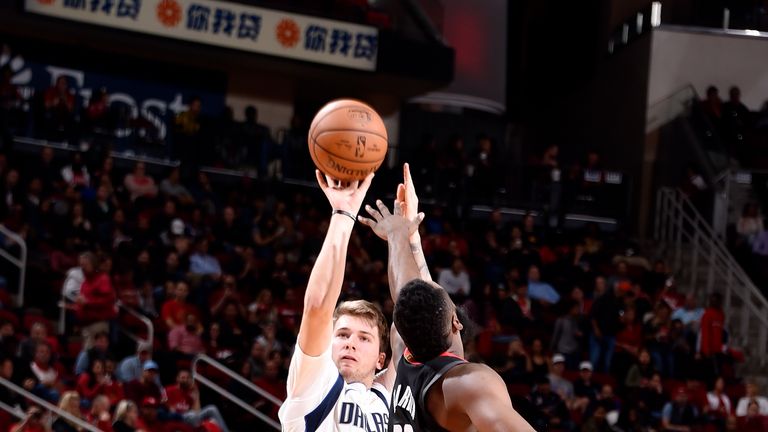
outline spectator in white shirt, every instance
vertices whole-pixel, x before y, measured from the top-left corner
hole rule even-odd
[[[768,415],[768,398],[758,395],[759,389],[757,383],[753,382],[748,382],[746,386],[746,396],[741,398],[737,404],[736,413],[736,417],[742,417],[747,415],[748,408],[749,404],[753,401],[757,403],[759,408],[759,415]]]
[[[63,293],[66,299],[74,302],[80,293],[80,289],[85,278],[82,268],[84,260],[88,259],[85,254],[81,254],[78,259],[78,266],[71,268],[67,271],[66,277],[63,286]]]
[[[711,391],[706,394],[706,402],[704,408],[704,412],[710,422],[717,423],[717,425],[724,427],[726,419],[732,414],[732,407],[730,399],[725,393],[725,382],[722,377],[718,377],[715,382]]]
[[[444,288],[448,292],[450,296],[467,296],[470,294],[471,286],[469,276],[461,259],[457,258],[453,261],[451,268],[446,268],[440,271],[438,278],[438,284]]]

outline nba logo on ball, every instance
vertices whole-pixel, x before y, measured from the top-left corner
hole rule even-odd
[[[365,150],[366,138],[367,137],[359,135],[357,138],[357,143],[355,151],[355,156],[359,158],[363,158],[365,154]]]
[[[343,181],[363,180],[370,173],[376,171],[384,160],[388,146],[386,129],[380,116],[374,109],[362,102],[350,99],[341,99],[330,102],[318,111],[311,124],[308,139],[309,151],[314,163],[321,172],[333,178]]]

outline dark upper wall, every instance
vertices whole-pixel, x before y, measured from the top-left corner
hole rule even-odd
[[[613,55],[607,53],[608,40],[617,25],[650,3],[646,1],[598,0],[587,2],[564,2],[540,0],[530,0],[510,8],[510,48],[509,105],[513,118],[523,125],[525,152],[538,155],[547,145],[559,144],[562,157],[568,160],[583,159],[587,150],[596,149],[603,155],[604,166],[625,172],[637,188],[641,174],[645,134],[645,116],[649,69],[650,39],[648,34],[636,38]]]

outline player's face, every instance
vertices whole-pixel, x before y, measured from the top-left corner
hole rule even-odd
[[[333,360],[346,382],[368,382],[373,376],[377,368],[383,368],[384,354],[379,351],[380,340],[377,327],[370,324],[365,320],[351,315],[342,315],[337,320],[334,328],[332,352]]]

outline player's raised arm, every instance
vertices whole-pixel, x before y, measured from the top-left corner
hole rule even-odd
[[[418,225],[424,218],[423,213],[419,213],[412,219],[407,219],[404,215],[404,203],[396,202],[394,206],[394,212],[390,212],[381,200],[376,200],[377,209],[366,205],[366,210],[372,218],[359,217],[360,222],[369,226],[381,237],[387,240],[388,246],[388,274],[390,290],[393,301],[397,299],[397,293],[409,280],[420,279],[420,272],[410,246],[410,236],[418,230]]]
[[[465,415],[478,432],[535,432],[535,430],[513,407],[505,384],[499,375],[486,365],[475,363],[468,363],[451,371],[442,384],[443,395],[449,416]]]
[[[404,204],[403,213],[408,220],[415,220],[418,214],[418,198],[410,171],[409,163],[403,164],[403,183],[399,184],[396,195],[396,203]],[[419,231],[417,230],[409,236],[410,247],[418,268],[421,279],[427,281],[433,280],[424,254]]]
[[[334,309],[339,297],[344,277],[348,245],[354,223],[354,217],[358,212],[373,177],[371,173],[361,182],[355,182],[344,188],[331,187],[332,181],[316,171],[317,181],[327,198],[333,210],[328,230],[323,245],[310,275],[304,301],[304,309],[298,337],[299,348],[308,356],[318,356],[325,352],[331,343]]]
[[[415,258],[411,251],[409,236],[418,230],[418,225],[423,219],[423,214],[418,214],[411,220],[404,218],[403,213],[405,205],[401,202],[395,202],[393,215],[381,201],[377,200],[377,210],[367,205],[366,209],[373,219],[359,217],[361,223],[370,226],[376,234],[388,241],[388,278],[391,296],[395,301],[399,291],[407,282],[420,277],[419,271]],[[396,373],[396,365],[405,349],[402,340],[393,325],[390,332],[390,343],[392,350],[392,355],[386,371],[376,379],[391,391],[394,384]]]

